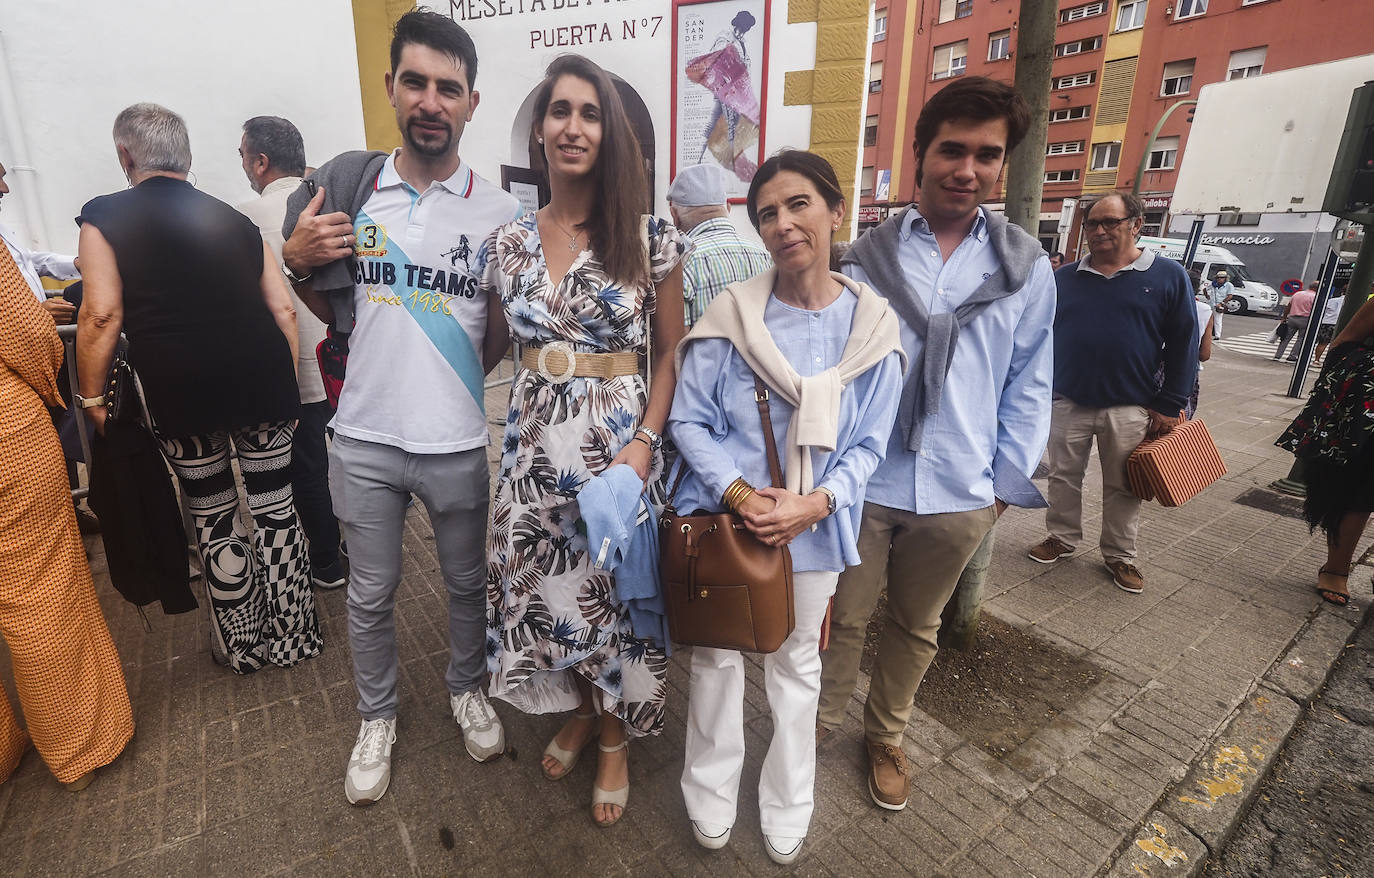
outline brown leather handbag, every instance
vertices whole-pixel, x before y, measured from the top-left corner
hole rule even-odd
[[[678,515],[672,504],[687,468],[683,460],[660,519],[660,570],[671,639],[680,644],[763,653],[776,652],[795,627],[791,556],[787,546],[772,546],[757,539],[747,528],[740,517],[731,513]],[[776,487],[783,487],[782,470],[773,435],[766,387],[755,375],[755,395],[763,430],[772,483]]]

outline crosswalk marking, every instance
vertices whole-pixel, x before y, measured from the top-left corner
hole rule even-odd
[[[1214,341],[1213,345],[1235,353],[1266,358],[1271,360],[1277,350],[1277,343],[1269,340],[1272,332],[1257,332],[1243,335],[1228,337]],[[1297,342],[1295,341],[1284,354],[1287,356],[1292,355]],[[1310,368],[1315,368],[1316,364],[1312,363]]]

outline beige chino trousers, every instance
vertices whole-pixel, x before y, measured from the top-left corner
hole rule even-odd
[[[1126,472],[1127,459],[1145,438],[1149,423],[1149,412],[1145,407],[1129,405],[1097,409],[1080,405],[1066,398],[1054,398],[1051,425],[1047,449],[1048,479],[1046,524],[1048,533],[1073,548],[1082,540],[1082,485],[1092,445],[1096,439],[1103,477],[1103,508],[1100,546],[1104,560],[1135,563],[1141,501],[1130,490]]]
[[[841,573],[834,598],[829,648],[823,656],[819,721],[825,728],[839,728],[857,681],[866,628],[880,593],[887,588],[887,611],[864,714],[865,735],[871,741],[899,746],[913,708],[914,696],[937,650],[937,638],[942,613],[967,563],[997,519],[994,507],[956,513],[918,514],[866,502],[857,546],[862,563]]]

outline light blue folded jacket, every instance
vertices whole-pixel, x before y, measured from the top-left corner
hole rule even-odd
[[[628,610],[634,635],[664,648],[671,655],[666,616],[666,609],[659,576],[659,546],[656,515],[644,493],[644,484],[631,466],[621,464],[609,468],[586,483],[578,494],[579,506],[586,531],[593,568],[614,572],[617,594]]]

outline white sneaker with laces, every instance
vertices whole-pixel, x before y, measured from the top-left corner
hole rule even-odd
[[[776,863],[780,865],[790,865],[799,858],[803,844],[805,838],[774,836],[764,834],[765,845],[768,856]]]
[[[692,820],[691,826],[694,837],[698,844],[709,850],[717,850],[723,848],[730,840],[732,827],[712,823],[704,821],[698,821]]]
[[[451,710],[462,731],[466,750],[475,761],[484,762],[499,758],[505,749],[504,729],[499,717],[481,689],[450,696]]]
[[[357,740],[351,754],[346,773],[345,784],[346,797],[351,804],[358,805],[370,804],[380,799],[388,788],[390,777],[391,750],[396,738],[396,718],[364,720],[361,725]]]

